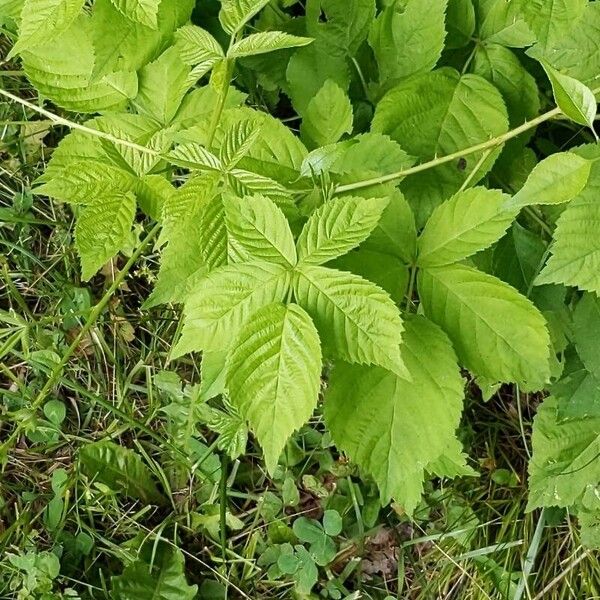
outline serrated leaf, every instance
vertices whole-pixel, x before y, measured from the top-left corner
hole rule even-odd
[[[260,126],[257,122],[251,119],[245,119],[233,124],[226,132],[220,150],[220,161],[224,165],[225,169],[229,170],[236,166],[249,151],[260,136],[261,131]]]
[[[283,300],[289,288],[289,272],[282,266],[264,262],[253,262],[223,266],[213,271],[199,281],[190,292],[184,307],[184,325],[181,337],[172,352],[172,357],[175,358],[192,351],[205,350],[211,351],[228,349],[236,335],[251,315],[264,305]]]
[[[274,202],[263,196],[256,195],[243,198],[228,196],[224,198],[227,228],[230,236],[234,238],[252,258],[280,264],[289,268],[294,266],[297,261],[294,240],[287,221],[283,213]]]
[[[184,143],[178,145],[168,154],[168,158],[171,163],[180,166],[193,170],[204,170],[220,172],[223,168],[222,164],[219,158],[200,144],[196,143]]]
[[[508,119],[503,99],[497,89],[484,79],[475,75],[460,75],[452,69],[441,69],[432,73],[414,77],[391,90],[377,105],[372,125],[372,131],[386,134],[399,143],[405,151],[424,162],[438,157],[448,155],[503,134],[508,130]],[[413,208],[418,226],[422,227],[435,207],[459,190],[467,177],[471,177],[472,185],[476,184],[492,166],[500,151],[494,150],[482,164],[483,152],[478,152],[459,160],[412,175],[402,182],[401,188]],[[477,166],[477,173],[471,176]]]
[[[535,166],[521,190],[511,199],[507,203],[507,207],[520,207],[532,205],[544,205],[561,204],[570,201],[582,192],[586,185],[590,175],[592,163],[584,158],[573,153],[566,152],[552,155],[542,161]]]
[[[266,31],[248,35],[233,45],[229,50],[227,54],[228,58],[241,58],[270,52],[283,49],[305,46],[313,42],[312,38],[302,37],[293,35],[279,31]]]
[[[573,313],[573,333],[575,346],[578,354],[586,369],[595,376],[600,377],[600,347],[597,342],[600,338],[600,300],[597,295],[589,293],[585,293],[577,305]]]
[[[132,190],[136,184],[136,179],[131,173],[112,165],[93,160],[85,160],[73,162],[59,174],[40,186],[35,188],[34,192],[39,195],[44,195],[75,204],[90,204],[100,195],[113,194],[120,192],[125,193]]]
[[[456,263],[492,245],[502,237],[516,216],[518,211],[504,208],[508,196],[499,191],[477,187],[460,192],[434,210],[419,239],[418,264],[422,267],[433,267]]]
[[[544,61],[541,62],[550,80],[552,87],[555,101],[557,105],[565,115],[574,122],[579,124],[589,126],[594,132],[594,122],[597,112],[597,102],[593,92],[585,84],[570,76],[563,74]]]
[[[373,50],[378,64],[380,82],[397,81],[421,73],[430,71],[440,58],[446,36],[445,23],[445,16],[448,0],[409,0],[403,3],[403,11],[399,12],[396,3],[389,4],[379,15],[372,25],[369,34],[369,44]]]
[[[242,197],[247,195],[260,194],[267,196],[283,209],[289,209],[293,212],[295,205],[287,189],[276,181],[267,177],[248,171],[242,169],[234,168],[227,175],[227,181],[232,190],[239,196]]]
[[[597,145],[587,145],[576,151],[578,155],[593,162],[587,184],[581,193],[573,199],[558,219],[551,248],[551,257],[536,281],[536,286],[548,283],[559,283],[585,290],[600,293],[600,239],[598,223],[600,223],[600,207],[597,200],[600,189],[600,163],[595,160],[600,156]]]
[[[139,111],[151,117],[164,126],[168,125],[176,115],[185,94],[190,86],[189,76],[190,68],[180,58],[176,49],[171,47],[162,54],[159,58],[145,66],[139,73],[139,81],[138,94],[134,100],[134,104]]]
[[[219,19],[222,26],[225,31],[230,34],[235,34],[253,17],[268,4],[270,0],[222,0],[221,5],[221,9],[219,13]]]
[[[84,4],[85,0],[25,0],[22,7],[18,39],[10,53],[10,57],[55,39],[70,27],[79,15]]]
[[[304,227],[297,242],[298,257],[301,264],[310,264],[315,265],[322,264],[342,255],[361,244],[370,234],[376,226],[383,212],[389,204],[388,198],[378,198],[342,197],[328,201],[313,213]]]
[[[314,97],[310,101],[303,116],[301,131],[303,138],[310,140],[315,146],[321,146],[337,142],[343,134],[352,132],[353,116],[352,106],[348,95],[332,80],[328,79]]]
[[[117,254],[129,241],[135,215],[136,203],[134,195],[130,193],[116,193],[98,197],[85,207],[78,218],[75,230],[75,239],[77,250],[81,258],[82,279],[87,281],[111,258]]]
[[[472,0],[449,0],[446,15],[446,27],[447,33],[446,42],[446,46],[451,49],[461,48],[467,45],[473,36],[476,26],[476,16],[474,6]]]
[[[444,333],[435,325],[423,317],[414,317],[407,320],[403,348],[403,354],[412,382],[379,368],[354,366],[341,364],[334,369],[325,398],[325,419],[337,445],[366,472],[373,476],[379,487],[382,502],[386,504],[393,498],[409,512],[414,510],[416,502],[407,491],[411,481],[420,496],[426,467],[434,461],[439,461],[449,445],[454,441],[462,410],[464,385],[452,346]]]
[[[520,48],[528,46],[536,42],[536,37],[522,16],[520,3],[514,1],[508,2],[504,0],[479,0],[475,3],[478,8],[479,38],[487,43],[496,43],[504,46]]]
[[[178,52],[180,57],[185,64],[195,66],[208,61],[214,64],[225,57],[223,50],[217,40],[207,31],[195,25],[186,25],[175,31],[175,47]]]
[[[112,600],[146,600],[152,598],[152,600],[192,600],[196,597],[197,585],[189,585],[186,579],[184,554],[175,546],[162,542],[157,548],[150,543],[142,551],[142,557],[126,566],[121,575],[111,577],[112,586],[111,595]]]
[[[164,504],[164,498],[158,489],[151,472],[136,452],[109,441],[100,441],[87,444],[78,452],[78,466],[90,481],[104,484],[116,492],[131,498],[138,499],[146,503]]]
[[[321,355],[318,333],[308,314],[298,305],[271,304],[253,314],[235,342],[228,360],[227,386],[233,403],[249,423],[263,450],[268,472],[273,473],[280,455],[290,435],[307,421],[316,406],[320,387]]]
[[[546,506],[570,507],[581,499],[589,485],[596,486],[600,481],[600,418],[588,418],[580,420],[559,422],[557,416],[557,400],[550,396],[541,405],[534,420],[532,441],[533,455],[529,465],[529,493],[528,510]]]
[[[467,266],[459,264],[424,270],[419,273],[418,287],[425,314],[445,331],[452,341],[461,363],[475,374],[499,382],[514,382],[529,390],[540,390],[547,382],[550,376],[549,357],[550,339],[544,318],[531,302],[511,287],[494,277]]]
[[[111,0],[114,6],[125,16],[129,19],[146,26],[152,29],[156,29],[158,25],[157,18],[160,0]]]
[[[379,365],[403,376],[407,373],[400,354],[403,326],[399,311],[388,295],[374,284],[356,275],[324,267],[309,265],[299,267],[295,276],[294,291],[298,302],[309,314],[317,326],[325,352],[349,362]]]

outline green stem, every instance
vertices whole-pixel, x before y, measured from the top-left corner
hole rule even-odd
[[[410,277],[408,290],[406,298],[406,311],[411,312],[413,305],[413,298],[416,282],[417,268],[415,264],[410,267]]]
[[[151,230],[138,246],[123,268],[117,275],[113,282],[99,302],[92,308],[85,323],[73,341],[63,355],[60,361],[53,369],[45,384],[30,405],[30,409],[32,413],[38,410],[60,377],[65,367],[87,334],[93,326],[114,294],[121,285],[129,272],[140,256],[147,245],[158,235],[161,225],[157,222]],[[18,437],[23,429],[27,424],[27,420],[17,424],[10,436],[0,447],[0,458],[7,451]]]
[[[218,100],[211,119],[207,143],[206,147],[210,149],[223,111],[228,94],[233,72],[233,68],[235,63],[234,59],[229,59],[225,58],[225,72],[221,87],[218,93]]]

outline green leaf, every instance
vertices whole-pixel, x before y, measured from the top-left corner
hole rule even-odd
[[[449,0],[446,15],[446,27],[447,33],[446,42],[446,46],[451,49],[462,48],[468,44],[473,36],[476,26],[476,16],[474,6],[472,0]]]
[[[129,19],[156,30],[158,26],[157,17],[160,0],[111,0],[114,6],[125,16]]]
[[[181,59],[176,49],[172,47],[167,50],[156,60],[145,66],[139,74],[139,83],[138,94],[134,100],[134,104],[139,111],[153,118],[164,126],[168,125],[176,115],[185,94],[190,86],[189,75],[191,70]]]
[[[302,265],[295,274],[294,291],[298,302],[309,314],[317,326],[325,353],[353,363],[380,365],[402,375],[407,375],[400,353],[403,326],[399,311],[387,294],[375,285],[356,275],[318,266]]]
[[[600,299],[595,294],[585,293],[578,303],[573,314],[573,333],[575,346],[578,354],[586,369],[595,376],[600,377],[600,347],[597,342],[600,338]]]
[[[84,0],[25,0],[22,7],[18,39],[10,53],[9,58],[17,54],[53,40],[58,37],[69,28],[79,15],[84,4]]]
[[[337,142],[344,133],[351,133],[353,121],[352,105],[348,96],[333,80],[328,79],[314,97],[309,102],[303,117],[301,129],[302,137],[309,140],[316,146],[321,146]]]
[[[225,57],[223,50],[217,40],[207,31],[195,25],[188,24],[183,26],[175,32],[175,47],[178,52],[180,57],[185,64],[193,66],[208,62],[214,64]]]
[[[408,0],[402,3],[403,11],[399,12],[397,3],[390,3],[379,15],[372,25],[369,34],[369,44],[374,52],[379,70],[379,79],[381,83],[399,80],[430,71],[440,58],[446,36],[445,23],[445,12],[449,0]]]
[[[507,202],[507,207],[520,207],[532,205],[545,205],[560,204],[568,202],[580,194],[584,189],[588,181],[592,165],[590,161],[574,153],[565,152],[552,155],[542,161],[534,168],[523,187],[512,199]]]
[[[75,240],[77,249],[81,258],[82,278],[87,281],[110,259],[118,253],[129,241],[135,215],[136,206],[135,197],[130,193],[115,193],[111,195],[100,196],[83,210],[78,219],[75,231]]]
[[[552,254],[542,272],[536,280],[536,286],[548,283],[559,283],[585,290],[600,293],[600,227],[600,209],[597,198],[600,191],[600,162],[595,160],[600,156],[597,145],[589,145],[577,150],[578,155],[593,161],[587,185],[577,197],[573,199],[558,219],[551,250]]]
[[[460,192],[434,210],[419,239],[418,265],[422,267],[433,267],[456,263],[492,245],[502,237],[517,215],[517,210],[508,210],[504,207],[508,196],[497,190],[489,190],[481,187],[477,187]]]
[[[252,119],[245,119],[233,124],[226,132],[220,150],[220,160],[226,170],[230,170],[237,165],[250,150],[260,135],[260,125]]]
[[[228,33],[233,35],[243,28],[246,23],[266,6],[270,0],[222,0],[221,5],[221,9],[219,13],[219,20],[224,30]]]
[[[576,123],[589,126],[594,132],[594,122],[597,112],[597,102],[593,92],[583,83],[572,77],[561,73],[546,62],[542,61],[542,65],[550,80],[552,87],[556,104],[567,117]]]
[[[294,266],[297,261],[294,240],[286,218],[280,208],[265,196],[254,195],[242,199],[232,196],[225,197],[224,202],[227,228],[230,236],[239,243],[252,259],[257,259],[280,264],[289,268]]]
[[[464,265],[452,265],[419,272],[418,288],[425,314],[442,328],[451,339],[461,363],[475,374],[500,382],[514,382],[529,390],[539,390],[546,384],[550,376],[549,357],[550,340],[544,318],[530,301],[511,287],[496,278]]]
[[[552,395],[557,401],[557,413],[559,421],[578,419],[596,418],[600,417],[600,379],[583,368],[576,368],[568,373],[559,381],[552,385],[550,390]]]
[[[310,264],[315,265],[322,264],[344,254],[361,244],[371,234],[389,203],[388,198],[378,198],[342,197],[328,201],[312,214],[301,233],[297,243],[299,262],[303,264]]]
[[[520,12],[531,29],[536,36],[538,44],[544,49],[549,48],[559,42],[577,26],[587,4],[587,0],[519,0]]]
[[[548,506],[568,507],[581,500],[588,486],[596,486],[600,481],[600,418],[589,418],[573,421],[559,422],[557,412],[557,400],[550,396],[541,405],[534,420],[532,441],[533,455],[529,465],[529,493],[528,510]]]
[[[112,586],[111,595],[112,600],[183,600],[193,600],[197,593],[197,585],[189,585],[186,579],[184,554],[176,546],[161,543],[156,552],[149,543],[146,547],[151,551],[144,549],[142,553],[143,557],[126,566],[121,575],[111,577]]]
[[[380,368],[358,367],[344,364],[336,365],[325,396],[325,420],[337,445],[367,473],[373,476],[379,487],[383,504],[393,498],[411,513],[418,502],[427,465],[440,459],[454,439],[463,408],[464,385],[453,349],[446,335],[436,326],[423,317],[412,317],[406,321],[403,349],[403,354],[412,382]],[[417,490],[417,498],[413,498],[407,489],[413,485]]]
[[[373,131],[386,134],[399,143],[405,151],[423,161],[451,154],[503,134],[508,130],[508,119],[503,99],[497,89],[484,79],[476,75],[460,75],[453,70],[445,68],[434,72],[414,77],[391,90],[377,105],[372,126]],[[418,227],[422,227],[435,207],[459,190],[468,176],[474,186],[491,167],[499,153],[499,149],[492,152],[484,162],[483,152],[474,153],[464,158],[412,175],[402,182],[401,188],[414,210]]]
[[[473,72],[493,84],[501,93],[506,103],[511,127],[517,127],[537,116],[540,110],[539,91],[535,79],[523,66],[515,53],[502,45],[490,43],[477,46],[473,62]]]
[[[254,313],[239,335],[228,359],[227,385],[232,402],[249,423],[263,450],[268,471],[272,474],[275,470],[280,455],[290,435],[308,420],[316,406],[320,387],[321,357],[319,338],[314,325],[305,311],[297,305],[271,304]]]
[[[211,272],[192,289],[185,304],[183,321],[184,325],[181,337],[172,352],[172,357],[175,358],[192,351],[203,350],[224,350],[229,348],[234,338],[250,316],[264,305],[283,300],[289,288],[289,272],[282,266],[264,262],[254,262],[223,266]]]
[[[312,38],[302,37],[297,36],[278,31],[269,31],[251,34],[236,42],[229,50],[227,54],[228,58],[240,58],[267,53],[277,50],[305,46],[313,42]]]
[[[78,458],[79,467],[89,480],[98,483],[104,484],[116,492],[131,498],[138,499],[146,503],[163,504],[164,498],[157,488],[151,472],[136,452],[109,441],[99,441],[87,444],[79,451]]]
[[[535,43],[536,37],[522,16],[520,3],[515,1],[508,2],[504,0],[477,0],[476,5],[478,9],[479,35],[480,40],[486,43],[495,43],[505,46],[521,48]]]
[[[94,160],[72,161],[67,168],[62,169],[60,173],[34,190],[35,194],[49,196],[67,202],[75,204],[91,204],[100,195],[124,193],[131,191],[136,186],[136,179],[131,173],[112,165]]]

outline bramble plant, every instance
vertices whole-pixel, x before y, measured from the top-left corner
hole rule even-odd
[[[467,379],[475,381],[487,397],[505,383],[542,397],[533,428],[529,508],[562,507],[577,515],[585,544],[600,547],[600,147],[593,132],[600,84],[600,2],[581,0],[308,0],[303,7],[293,0],[226,0],[197,4],[192,0],[12,0],[0,2],[0,19],[18,32],[12,51],[41,98],[68,113],[94,114],[83,125],[2,91],[7,96],[72,129],[55,150],[33,192],[70,204],[77,218],[75,241],[85,282],[120,252],[130,258],[80,333],[84,335],[141,254],[154,249],[161,263],[145,310],[164,304],[182,305],[181,323],[170,360],[190,354],[200,363],[203,401],[225,397],[227,410],[205,417],[224,438],[220,447],[234,457],[245,451],[247,426],[262,449],[267,470],[272,475],[291,435],[309,420],[319,402],[336,447],[377,483],[382,503],[394,501],[410,514],[419,504],[426,479],[477,475],[458,436]],[[535,130],[556,122],[590,141],[565,152],[559,145],[529,145]],[[281,572],[316,579],[306,548],[289,545],[275,560]],[[103,451],[116,455],[111,462],[136,461],[109,442],[79,457],[84,470]],[[75,340],[30,408],[35,414],[77,345]],[[161,503],[162,494],[154,487],[135,491],[144,501]],[[4,452],[28,423],[16,423]],[[172,549],[165,560],[182,561]]]

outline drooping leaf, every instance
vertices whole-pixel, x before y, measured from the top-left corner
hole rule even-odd
[[[172,352],[174,358],[192,351],[205,350],[224,350],[229,348],[233,340],[251,314],[266,304],[283,300],[289,288],[289,272],[280,265],[263,262],[252,262],[224,266],[209,273],[206,277],[201,279],[190,292],[184,307],[184,325],[181,337]]]
[[[297,245],[300,264],[322,264],[346,253],[359,245],[366,239],[376,226],[389,202],[387,198],[379,198],[341,197],[327,202],[312,214],[301,233]]]
[[[277,50],[305,46],[313,42],[312,38],[296,36],[279,31],[270,31],[251,34],[245,37],[233,45],[228,52],[227,56],[230,58],[241,58],[271,52]]]
[[[136,452],[110,441],[100,441],[87,444],[78,452],[78,466],[91,482],[95,482],[103,484],[115,491],[131,498],[138,499],[146,503],[154,503],[163,504],[164,498],[157,487],[151,472]]]
[[[425,314],[445,331],[452,341],[461,363],[474,373],[498,382],[514,382],[529,390],[540,390],[550,377],[549,356],[550,339],[544,318],[531,302],[511,287],[494,277],[467,266],[458,264],[421,271],[419,275],[418,287]]]
[[[398,9],[396,3],[391,3],[383,10],[372,24],[369,34],[369,43],[374,52],[378,65],[380,82],[392,82],[430,71],[440,58],[446,36],[445,23],[445,16],[448,0],[408,0],[404,5],[402,13]]]
[[[130,193],[116,193],[109,195],[101,196],[84,208],[78,219],[75,231],[75,240],[77,249],[81,259],[82,279],[88,280],[110,259],[114,256],[126,245],[129,240],[135,214],[136,204],[134,195]]]
[[[156,550],[151,543],[146,544],[139,558],[125,567],[122,574],[111,578],[112,585],[111,596],[114,600],[146,600],[152,598],[152,600],[192,600],[196,597],[197,585],[189,585],[186,580],[184,555],[180,549],[175,546],[162,542]]]
[[[511,199],[507,203],[507,207],[519,207],[537,204],[542,205],[559,204],[567,202],[579,195],[586,186],[591,170],[592,163],[584,158],[574,153],[565,152],[552,155],[539,163],[533,170],[521,190]]]
[[[316,407],[320,385],[321,363],[321,352],[318,334],[308,314],[300,307],[294,304],[271,304],[256,312],[241,331],[228,358],[227,386],[233,403],[249,423],[263,450],[268,471],[273,474],[280,455],[289,436],[306,422]]]
[[[269,199],[263,196],[256,195],[246,197],[242,199],[232,196],[227,196],[224,200],[227,228],[230,235],[239,243],[252,259],[257,259],[280,264],[289,268],[296,264],[296,251],[293,237],[287,221],[281,209]]]
[[[597,113],[597,102],[594,93],[583,83],[574,78],[564,74],[554,68],[546,62],[541,62],[550,80],[552,87],[556,104],[567,117],[576,123],[589,126],[593,132],[595,118]]]
[[[443,69],[423,75],[414,77],[391,90],[377,105],[372,126],[373,131],[387,134],[399,143],[403,149],[423,162],[454,153],[505,133],[508,128],[507,114],[503,99],[497,89],[484,79],[475,75],[462,75],[450,69]],[[418,227],[422,227],[434,208],[457,191],[465,180],[477,166],[477,174],[473,176],[472,183],[476,184],[491,167],[499,153],[495,149],[482,164],[483,152],[476,152],[464,158],[412,175],[402,183],[401,188],[414,209]]]
[[[309,102],[302,121],[301,131],[304,141],[309,140],[313,145],[322,146],[336,142],[341,138],[344,133],[350,133],[352,129],[353,117],[352,106],[349,98],[343,90],[332,80],[328,79],[314,97]]]
[[[434,210],[419,239],[418,264],[422,267],[435,267],[458,262],[492,245],[502,237],[516,216],[517,211],[504,208],[508,196],[499,191],[477,187],[460,192]]]
[[[421,493],[425,471],[429,464],[440,459],[453,439],[461,417],[464,385],[450,341],[439,328],[423,317],[414,317],[407,320],[403,346],[403,354],[412,382],[377,367],[358,367],[345,364],[336,365],[325,398],[325,419],[337,445],[367,473],[375,478],[384,504],[393,498],[409,512],[414,510],[416,502],[406,490],[412,483]]]
[[[298,302],[309,314],[317,326],[325,353],[353,363],[379,365],[405,377],[406,371],[400,354],[403,326],[399,311],[387,294],[375,285],[355,275],[320,266],[302,265],[295,274],[294,291]]]

